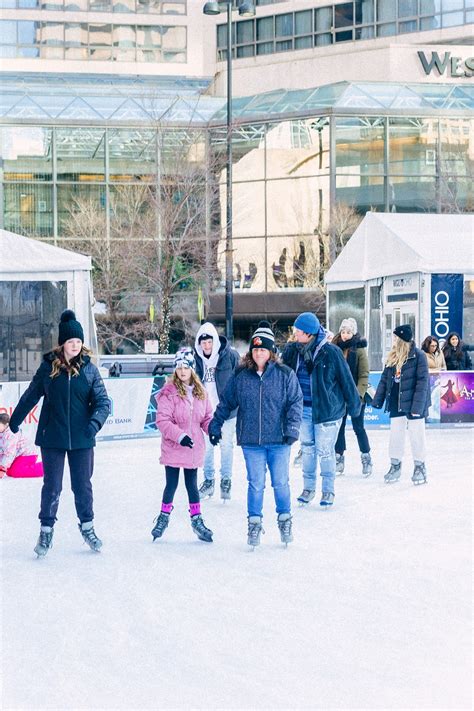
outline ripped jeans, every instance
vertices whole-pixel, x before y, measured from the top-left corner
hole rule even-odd
[[[320,473],[322,480],[322,493],[334,493],[334,483],[336,466],[335,453],[335,445],[338,435],[342,419],[319,424],[312,424],[312,407],[304,407],[300,435],[302,454],[302,461],[304,489],[316,490],[317,470],[318,458],[320,466]]]

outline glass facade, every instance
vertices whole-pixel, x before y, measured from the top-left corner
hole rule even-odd
[[[0,8],[13,8],[33,10],[49,10],[71,12],[105,12],[128,13],[140,13],[166,15],[185,15],[187,11],[187,0],[43,0],[0,0]]]
[[[237,58],[249,57],[329,45],[344,42],[362,40],[463,25],[473,22],[472,0],[351,0],[321,7],[283,13],[265,17],[238,21],[234,25],[233,56]],[[217,60],[224,61],[227,54],[227,44],[226,25],[217,25]]]

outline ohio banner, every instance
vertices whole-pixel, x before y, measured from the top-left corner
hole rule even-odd
[[[431,279],[431,334],[442,340],[446,340],[447,334],[451,331],[455,331],[462,336],[463,305],[463,274],[432,274]]]

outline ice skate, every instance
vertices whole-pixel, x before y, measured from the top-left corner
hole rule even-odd
[[[220,492],[222,501],[231,500],[231,489],[232,483],[230,478],[222,478],[220,484]]]
[[[84,542],[88,544],[92,551],[96,552],[100,552],[102,546],[102,542],[97,536],[94,530],[93,522],[91,520],[90,522],[83,523],[78,524],[78,527],[84,540]]]
[[[366,478],[372,474],[373,468],[370,452],[361,454],[362,470],[362,476]]]
[[[256,546],[260,545],[260,535],[265,532],[262,527],[262,518],[259,516],[248,516],[248,535],[247,542],[254,550]]]
[[[415,462],[415,466],[414,471],[412,477],[412,481],[415,485],[419,485],[427,483],[426,468],[424,462]]]
[[[36,545],[34,551],[38,558],[44,557],[52,546],[53,532],[53,528],[46,526],[41,526],[40,530],[40,534]]]
[[[397,482],[400,478],[401,474],[401,461],[393,459],[391,462],[391,466],[384,478],[385,483],[393,483]]]
[[[191,517],[191,525],[193,530],[199,539],[205,542],[213,542],[213,532],[208,528],[205,525],[201,515],[198,514]]]
[[[345,461],[344,454],[340,454],[336,453],[336,476],[340,476],[344,474]]]
[[[320,506],[325,507],[329,507],[333,505],[335,496],[334,493],[330,492],[324,492],[322,495],[320,502]]]
[[[277,519],[278,527],[280,532],[281,542],[286,546],[293,541],[292,528],[292,518],[290,513],[280,513]]]
[[[297,499],[297,500],[302,506],[307,505],[314,499],[315,495],[315,490],[305,489],[304,489],[302,493]]]
[[[168,526],[170,514],[162,511],[157,517],[154,522],[155,524],[151,532],[154,541],[157,538],[161,538],[164,532]]]
[[[214,494],[215,487],[215,483],[214,479],[205,479],[201,486],[199,490],[200,499],[202,500],[206,498],[211,498]]]
[[[302,450],[300,449],[295,457],[293,461],[293,465],[296,467],[301,467],[302,461]]]

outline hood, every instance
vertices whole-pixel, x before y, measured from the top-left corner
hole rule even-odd
[[[342,339],[337,339],[335,345],[337,345],[342,349],[340,350],[352,349],[367,348],[367,341],[365,338],[361,338],[357,332],[352,338],[347,341],[343,342]]]
[[[196,335],[195,342],[195,351],[203,361],[217,361],[221,344],[221,340],[214,325],[210,322],[206,322],[201,325]],[[198,343],[199,339],[202,334],[207,334],[213,336],[213,349],[209,358],[207,358],[203,355],[202,346]]]

